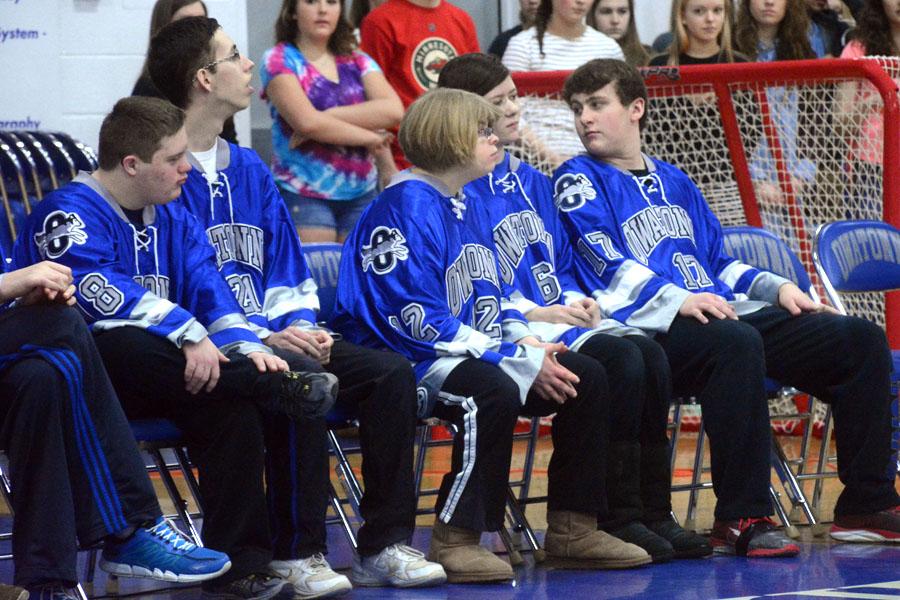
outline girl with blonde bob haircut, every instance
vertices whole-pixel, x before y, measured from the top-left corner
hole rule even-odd
[[[489,127],[502,116],[501,110],[477,95],[466,91],[451,89],[437,89],[427,93],[411,104],[401,122],[398,141],[406,157],[415,167],[434,174],[439,174],[465,166],[473,160],[480,132]]]
[[[455,425],[451,469],[443,477],[437,499],[428,559],[442,564],[449,583],[510,581],[514,576],[511,565],[480,545],[481,532],[500,530],[503,525],[514,427],[520,412],[529,410],[533,403],[558,405],[575,397],[579,379],[563,365],[569,360],[564,344],[542,344],[531,334],[524,316],[506,300],[510,291],[500,278],[494,241],[477,220],[476,206],[482,199],[462,193],[463,185],[491,173],[503,154],[492,128],[502,111],[471,92],[443,88],[430,91],[411,104],[399,127],[399,143],[413,167],[397,174],[366,210],[343,246],[332,326],[349,340],[374,349],[391,349],[414,362],[420,417],[445,419]],[[579,421],[590,431],[602,431],[604,411],[597,410]],[[590,399],[600,385],[590,374],[591,390],[576,396]]]

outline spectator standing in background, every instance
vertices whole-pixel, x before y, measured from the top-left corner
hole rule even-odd
[[[674,33],[674,38],[668,52],[656,56],[649,61],[651,66],[746,62],[746,58],[733,51],[731,39],[731,32],[733,21],[733,4],[728,0],[674,0],[672,5],[671,20],[671,29]]]
[[[440,69],[451,59],[462,54],[480,51],[475,25],[468,13],[445,0],[388,0],[383,4],[372,10],[363,21],[360,28],[361,48],[380,65],[387,81],[399,95],[405,109],[425,91],[436,87]],[[410,166],[395,139],[392,145],[393,155],[398,168],[403,169]]]
[[[625,59],[622,49],[612,38],[586,25],[585,20],[589,7],[589,0],[541,0],[535,19],[535,26],[522,32],[510,39],[502,60],[503,64],[512,72],[525,71],[573,70],[593,58],[604,58]]]
[[[796,60],[820,58],[826,55],[828,49],[818,40],[810,37],[810,20],[801,0],[740,0],[735,35],[735,48],[751,58],[761,62],[780,60]]]
[[[342,242],[377,192],[378,171],[389,177],[395,170],[388,146],[390,137],[386,130],[397,125],[402,115],[402,105],[377,64],[366,54],[356,49],[356,41],[351,28],[344,18],[341,2],[284,0],[275,26],[277,45],[264,54],[261,75],[263,87],[261,94],[269,103],[273,121],[273,172],[303,242]]]
[[[807,12],[811,21],[810,38],[818,38],[816,45],[822,45],[825,49],[827,55],[833,57],[840,56],[844,46],[844,37],[849,28],[848,24],[841,19],[841,14],[830,8],[828,0],[806,0]]]
[[[746,58],[732,49],[733,6],[731,0],[673,0],[670,25],[674,36],[668,52],[656,55],[650,61],[651,66],[670,66],[746,62]],[[705,168],[690,174],[708,197],[717,197],[721,194],[736,193],[731,157],[725,145],[709,147],[705,142],[710,134],[705,128],[674,127],[669,120],[661,119],[654,123],[660,132],[666,159],[676,163],[685,161],[685,151],[695,151],[699,148],[708,148],[704,157]],[[719,111],[715,95],[711,92],[686,96],[684,100],[703,123],[718,120]],[[742,110],[746,103],[737,102],[736,106],[742,111],[740,121],[758,125],[758,118],[754,111]],[[744,136],[748,152],[754,150],[756,143],[756,136]],[[659,99],[660,106],[668,99]]]
[[[883,177],[882,156],[884,139],[881,97],[872,90],[851,82],[840,84],[838,91],[838,107],[835,113],[840,116],[838,132],[848,144],[852,187],[848,193],[858,197],[881,191]],[[851,40],[842,51],[841,58],[862,58],[868,56],[900,56],[900,0],[866,0],[858,18],[857,28],[851,34]],[[880,197],[871,198],[872,206],[880,206]]]
[[[359,30],[363,19],[367,16],[370,11],[384,3],[385,0],[353,0],[351,4],[348,20],[353,27],[357,40],[359,37]]]
[[[634,18],[634,0],[596,0],[587,16],[587,24],[615,40],[621,48],[629,65],[637,67],[645,66],[649,63],[650,56],[648,47],[641,43]]]
[[[813,150],[802,148],[802,134],[805,122],[814,117],[804,105],[798,87],[775,86],[765,89],[788,172],[789,182],[778,181],[775,159],[769,149],[768,140],[763,136],[753,156],[748,156],[751,175],[759,203],[771,205],[783,205],[783,194],[789,192],[798,197],[808,194],[816,176],[816,163],[810,158]],[[826,55],[826,48],[810,36],[810,22],[802,0],[740,0],[735,34],[735,48],[752,60],[763,62],[820,58]],[[763,224],[777,232],[788,221],[781,219]]]
[[[844,49],[840,58],[860,58],[864,56],[900,56],[900,0],[866,0],[858,17],[857,28],[852,34],[852,40]]]
[[[493,40],[487,52],[500,58],[502,58],[510,39],[522,31],[533,26],[537,9],[539,4],[539,0],[519,0],[520,10],[520,24],[501,33]]]
[[[157,0],[152,10],[149,36],[151,40],[165,25],[183,18],[197,16],[208,16],[208,10],[203,0]],[[136,96],[156,97],[166,99],[153,83],[149,74],[146,58],[141,73],[133,88],[131,95]],[[237,144],[237,137],[233,117],[225,121],[221,135],[227,141]]]
[[[573,70],[592,58],[604,58],[625,59],[623,52],[615,40],[591,27],[587,26],[585,21],[590,5],[590,0],[541,0],[535,19],[535,26],[520,33],[511,39],[502,59],[503,64],[510,72],[525,71]],[[557,167],[564,159],[583,152],[583,148],[577,138],[568,108],[558,103],[553,106],[541,106],[523,98],[521,105],[524,131],[523,140],[527,145],[535,145],[532,140],[541,140],[539,154],[547,156],[550,164]]]

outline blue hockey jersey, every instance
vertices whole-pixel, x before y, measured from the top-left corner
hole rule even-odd
[[[544,174],[507,153],[504,159],[491,174],[474,181],[465,187],[466,195],[476,199],[469,204],[473,221],[487,227],[496,247],[502,280],[522,293],[517,308],[524,314],[536,307],[570,302],[586,297],[571,274],[572,251],[554,205],[551,182]],[[598,332],[616,335],[641,335],[642,331],[605,318],[597,328],[590,329],[555,323],[529,322],[530,329],[544,341],[561,341],[576,352],[585,340]]]
[[[319,304],[316,285],[307,266],[294,225],[268,168],[253,150],[230,144],[220,138],[217,142],[216,173],[209,179],[192,155],[188,157],[194,168],[189,173],[179,201],[202,223],[215,252],[218,268],[258,336],[263,339],[290,326],[314,328]]]
[[[494,364],[517,381],[523,402],[543,362],[543,349],[513,343],[531,333],[523,316],[504,299],[509,288],[501,281],[492,245],[480,228],[471,226],[465,199],[453,198],[439,180],[405,171],[395,176],[389,187],[372,202],[345,243],[340,266],[334,325],[348,340],[370,347],[391,349],[411,359],[420,385],[420,415],[427,415],[447,375],[462,361],[471,357]]]
[[[724,252],[721,227],[699,190],[685,174],[672,165],[644,156],[648,173],[641,177],[585,155],[580,155],[565,162],[556,172],[553,179],[555,202],[562,220],[577,248],[575,272],[583,288],[591,291],[605,315],[629,325],[650,331],[666,332],[690,293],[711,292],[732,301],[738,314],[745,314],[777,301],[778,288],[789,280],[744,264]]]
[[[29,216],[14,249],[14,265],[22,267],[45,260],[52,260],[71,267],[75,281],[77,303],[94,331],[124,326],[140,327],[181,347],[185,342],[197,342],[208,336],[224,352],[271,352],[253,332],[225,283],[217,273],[213,253],[197,220],[178,205],[150,206],[143,208],[143,228],[130,223],[121,208],[97,180],[82,172],[71,183],[47,196]]]

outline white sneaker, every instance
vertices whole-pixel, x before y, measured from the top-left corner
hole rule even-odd
[[[350,577],[354,584],[361,586],[369,586],[420,587],[443,584],[446,580],[446,573],[440,564],[427,561],[423,553],[409,546],[398,543],[385,548],[378,554],[360,559],[358,555],[354,557],[353,565]]]
[[[308,558],[295,560],[280,561],[276,560],[269,563],[269,568],[277,576],[285,580],[293,587],[293,599],[308,599],[335,596],[349,591],[353,588],[347,577],[334,571],[320,552]]]

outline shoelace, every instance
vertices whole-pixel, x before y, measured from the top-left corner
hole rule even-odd
[[[774,522],[768,517],[760,517],[758,518],[754,518],[740,519],[738,527],[742,532],[748,527],[752,525],[757,523],[770,526],[774,528],[775,526]]]
[[[399,558],[407,560],[420,559],[424,559],[425,555],[424,553],[412,547],[402,544],[394,544],[388,548],[388,553]]]
[[[164,519],[146,531],[155,536],[172,546],[175,550],[187,552],[193,550],[196,546],[188,540],[184,534],[167,519]]]
[[[323,569],[330,568],[324,557],[323,553],[317,553],[309,557],[309,566],[311,570],[316,571]]]
[[[64,598],[68,599],[74,597],[70,590],[64,586],[56,584],[49,585],[43,586],[37,590],[39,593],[35,600],[52,600],[55,598]],[[34,594],[32,592],[32,598],[35,598]]]
[[[265,587],[268,582],[276,577],[263,574],[253,573],[245,577],[234,582],[243,588],[252,592],[256,592],[256,586]]]

